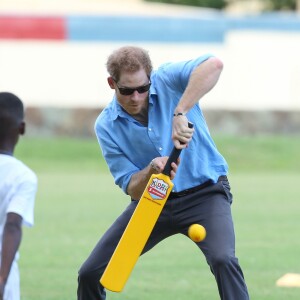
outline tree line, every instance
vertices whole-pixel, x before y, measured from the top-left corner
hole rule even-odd
[[[173,4],[193,6],[200,7],[212,8],[217,9],[223,9],[227,7],[231,3],[237,0],[146,0],[144,1],[153,2],[157,2]],[[297,0],[257,0],[262,2],[263,11],[275,11],[284,10],[295,11],[297,8]]]

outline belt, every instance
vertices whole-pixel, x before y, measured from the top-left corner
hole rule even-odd
[[[195,187],[178,192],[171,192],[169,196],[169,199],[172,199],[181,197],[189,195],[194,193],[200,190],[213,184],[213,181],[211,180],[209,180]],[[224,181],[228,181],[228,179],[226,175],[223,175],[218,178],[217,182]]]

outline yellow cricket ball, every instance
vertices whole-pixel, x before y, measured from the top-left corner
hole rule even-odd
[[[195,242],[200,242],[204,240],[206,236],[206,231],[204,227],[202,225],[198,224],[193,224],[189,227],[188,232],[188,236]]]

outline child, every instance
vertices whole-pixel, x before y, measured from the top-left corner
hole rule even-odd
[[[37,187],[37,178],[33,171],[20,161],[13,156],[15,147],[19,140],[19,136],[25,134],[24,110],[23,103],[18,97],[11,93],[5,92],[0,92],[0,300],[20,300],[20,284],[18,266],[18,250],[21,242],[22,234],[22,224],[29,226],[33,226],[34,208],[34,204]]]

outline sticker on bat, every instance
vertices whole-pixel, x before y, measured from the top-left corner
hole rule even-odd
[[[156,200],[161,200],[165,198],[169,187],[169,184],[163,180],[156,178],[154,178],[150,185],[148,187],[148,191],[152,198]]]

